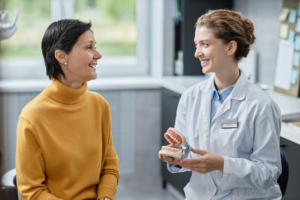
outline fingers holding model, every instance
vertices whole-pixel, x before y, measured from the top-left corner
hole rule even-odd
[[[193,148],[192,147],[191,151],[196,154],[200,155],[200,157],[194,158],[184,159],[180,160],[177,164],[187,169],[204,174],[216,170],[223,172],[224,162],[224,157],[209,151],[201,150]]]
[[[170,144],[171,145],[163,146],[159,152],[159,157],[161,160],[162,158],[164,162],[167,162],[173,165],[177,165],[178,161],[183,158],[186,158],[190,150],[190,146],[188,144],[184,135],[174,128],[169,128],[165,134],[164,135],[164,136],[166,139]],[[181,147],[184,146],[185,148]]]
[[[204,174],[216,170],[223,172],[224,162],[224,157],[209,151],[192,148],[190,147],[191,151],[195,154],[199,155],[200,157],[195,158],[183,159],[183,153],[187,153],[180,145],[185,145],[189,146],[184,135],[174,128],[169,128],[164,135],[165,139],[171,144],[167,146],[163,146],[159,152],[159,158],[166,162],[167,162],[173,165],[180,165],[180,166],[190,170]]]

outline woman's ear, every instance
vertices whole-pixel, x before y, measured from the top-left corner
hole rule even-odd
[[[55,53],[55,57],[60,64],[65,65],[66,62],[67,64],[67,56],[65,52],[61,50],[56,50]]]
[[[227,55],[232,55],[236,52],[237,48],[237,42],[236,41],[232,41],[228,43]]]

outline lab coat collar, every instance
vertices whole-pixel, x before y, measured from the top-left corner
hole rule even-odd
[[[207,84],[200,84],[199,86],[199,90],[200,90],[205,93],[211,92],[210,93],[212,92],[211,84],[212,85],[214,81],[214,74],[212,75],[211,76],[207,81]]]
[[[239,100],[243,100],[245,97],[247,92],[248,80],[244,72],[240,69],[239,68],[240,72],[240,76],[234,87],[231,95],[231,99]],[[209,92],[210,94],[212,93],[212,89],[211,85],[213,84],[214,80],[214,74],[206,81],[208,81],[207,84],[201,84],[200,83],[199,88],[202,92],[207,93]]]
[[[246,95],[248,90],[247,91],[248,87],[248,83],[249,83],[247,78],[245,74],[242,70],[240,70],[241,74],[233,89],[231,99],[239,100],[243,100],[244,99]]]

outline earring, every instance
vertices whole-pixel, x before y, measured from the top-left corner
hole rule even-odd
[[[65,62],[65,65],[67,65],[67,62]]]

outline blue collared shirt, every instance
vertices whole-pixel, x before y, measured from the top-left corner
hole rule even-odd
[[[213,80],[212,83],[212,90],[211,105],[211,109],[210,122],[212,122],[212,120],[219,109],[228,96],[229,96],[232,91],[234,87],[234,85],[232,85],[222,90],[218,91],[216,90],[215,85]]]

